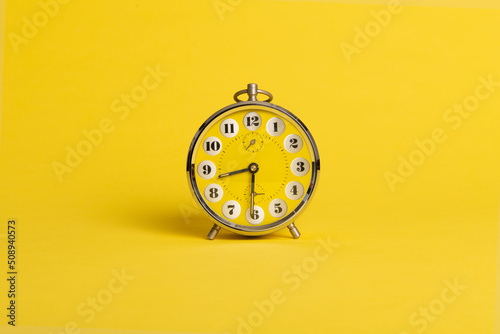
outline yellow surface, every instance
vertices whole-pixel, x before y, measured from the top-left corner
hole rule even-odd
[[[73,328],[88,328],[227,333],[490,333],[494,330],[497,233],[500,189],[500,86],[484,82],[500,80],[499,10],[417,7],[391,8],[387,6],[300,2],[240,1],[199,1],[67,1],[44,20],[38,1],[7,1],[0,149],[0,224],[3,235],[0,258],[5,272],[7,220],[18,220],[18,323],[31,333],[39,326],[63,328],[64,333],[79,332]],[[232,94],[251,81],[274,94],[276,103],[294,112],[311,129],[320,150],[322,172],[317,195],[297,224],[303,236],[294,241],[286,230],[255,240],[223,232],[214,242],[204,239],[211,225],[193,203],[184,174],[188,147],[198,127],[212,113],[231,102]],[[1,279],[2,310],[6,305],[7,280]],[[27,28],[35,16],[40,28]],[[465,103],[472,113],[453,107]]]

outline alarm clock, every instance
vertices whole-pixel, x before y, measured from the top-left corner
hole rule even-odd
[[[299,238],[300,234],[295,223],[300,214],[306,209],[317,187],[320,168],[320,162],[318,149],[311,134],[301,120],[289,111],[271,102],[273,98],[272,94],[258,88],[257,84],[247,84],[247,89],[241,90],[234,94],[235,103],[221,109],[212,115],[204,122],[196,133],[190,145],[187,160],[187,174],[189,186],[193,196],[213,223],[212,227],[208,234],[208,239],[213,240],[222,228],[235,233],[250,236],[260,236],[288,227],[294,239]],[[247,94],[248,100],[244,101],[239,98]],[[258,100],[260,96],[265,96],[264,100]]]

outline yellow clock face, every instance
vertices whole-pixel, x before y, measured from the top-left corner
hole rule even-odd
[[[306,128],[290,113],[273,107],[256,104],[251,104],[227,110],[204,124],[193,144],[188,159],[188,166],[191,170],[190,177],[193,190],[202,205],[218,223],[225,227],[249,234],[273,230],[284,226],[287,221],[293,222],[296,215],[303,207],[314,190],[319,168],[319,160],[316,147]]]

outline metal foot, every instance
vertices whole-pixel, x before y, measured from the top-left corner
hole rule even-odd
[[[292,223],[287,226],[289,228],[290,232],[295,240],[299,238],[301,234],[300,233],[294,224],[295,223]]]
[[[209,240],[214,240],[218,233],[221,228],[221,227],[215,224],[214,224],[212,228],[208,234],[207,237]]]

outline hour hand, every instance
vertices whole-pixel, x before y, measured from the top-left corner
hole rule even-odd
[[[222,178],[223,178],[228,176],[246,172],[247,171],[254,173],[258,171],[259,169],[259,167],[257,163],[252,163],[246,168],[242,169],[225,173],[221,174],[217,177]]]
[[[246,172],[250,169],[247,168],[243,168],[245,169],[242,169],[234,171],[221,174],[217,177],[222,178],[223,178],[228,176],[241,173]]]

